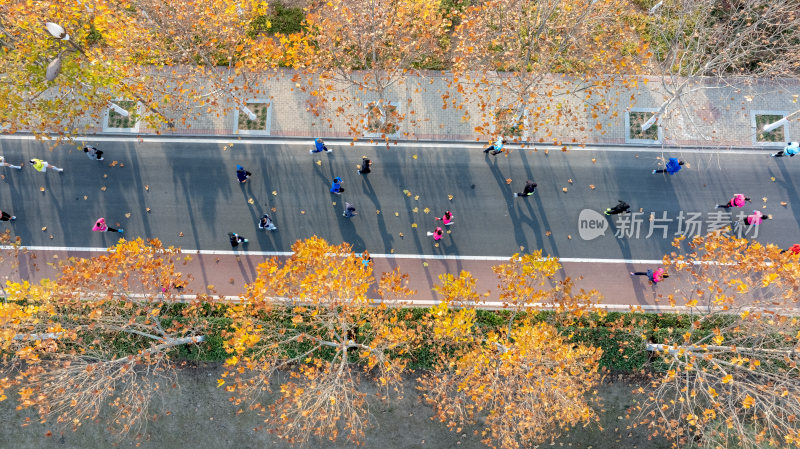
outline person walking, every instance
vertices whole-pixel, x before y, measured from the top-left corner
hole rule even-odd
[[[234,248],[238,247],[240,243],[247,244],[249,240],[233,232],[229,232],[228,234],[230,243],[233,248]]]
[[[732,207],[736,207],[740,208],[744,207],[746,202],[750,202],[752,200],[741,193],[737,193],[725,204],[719,204],[714,207],[717,208],[723,208],[728,209]]]
[[[436,227],[436,229],[432,232],[428,232],[427,235],[429,236],[433,236],[434,241],[437,242],[443,238],[444,232],[442,228],[440,227]]]
[[[22,169],[22,163],[19,165],[14,165],[6,162],[4,157],[2,156],[0,156],[0,165],[2,166],[14,168],[20,170]]]
[[[645,272],[630,272],[631,276],[643,275],[647,277],[652,284],[655,285],[664,280],[670,276],[666,273],[664,269],[659,267],[655,270],[649,269]]]
[[[505,144],[508,142],[501,137],[496,138],[498,139],[483,151],[485,154],[491,152],[492,155],[496,155],[502,152]]]
[[[788,142],[786,147],[782,150],[777,152],[770,155],[772,157],[780,157],[787,156],[792,157],[797,154],[800,150],[800,142]]]
[[[333,151],[327,147],[324,142],[322,138],[316,138],[314,142],[315,144],[315,148],[311,150],[308,151],[313,154],[314,153],[322,152],[323,151],[329,153]]]
[[[5,211],[0,211],[0,221],[6,221],[15,220],[16,218],[16,216],[11,215]]]
[[[103,154],[104,152],[92,146],[86,146],[82,149],[90,160],[96,160],[100,161],[104,160]]]
[[[356,209],[351,203],[347,202],[345,202],[344,210],[342,215],[346,218],[350,218],[356,215],[357,215]]]
[[[242,165],[237,165],[236,168],[237,169],[236,174],[237,178],[240,183],[246,183],[249,178],[250,178],[252,174],[248,171],[246,171]]]
[[[656,169],[652,171],[653,174],[662,173],[668,173],[671,175],[673,175],[680,171],[682,167],[685,163],[676,158],[672,157],[668,159],[668,160],[664,169]]]
[[[446,211],[441,218],[435,216],[435,220],[439,221],[440,219],[444,225],[447,226],[451,225],[453,223],[454,219],[453,220],[453,215],[450,211]]]
[[[260,219],[258,224],[258,228],[262,230],[270,230],[268,231],[276,230],[277,228],[274,224],[270,217],[265,213]]]
[[[530,180],[527,180],[523,191],[518,193],[514,193],[514,197],[527,197],[533,195],[538,184]]]
[[[622,200],[618,200],[618,204],[612,207],[605,210],[605,215],[614,215],[623,213],[630,212],[630,205]]]
[[[114,232],[123,233],[124,231],[122,228],[116,229],[108,226],[104,218],[100,217],[96,222],[91,231],[98,232]]]
[[[371,173],[371,167],[372,163],[370,159],[363,157],[361,167],[357,172],[362,175]]]
[[[330,188],[330,193],[331,193],[339,195],[345,190],[341,187],[342,179],[339,177],[335,177]]]
[[[35,158],[30,160],[31,165],[32,164],[33,168],[40,172],[46,172],[48,167],[59,172],[64,172],[63,168],[60,168],[48,163],[49,162],[39,159]]]

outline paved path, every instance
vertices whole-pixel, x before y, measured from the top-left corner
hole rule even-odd
[[[1,167],[0,208],[19,217],[13,224],[2,222],[27,245],[98,249],[113,245],[116,235],[91,232],[91,225],[99,215],[126,228],[125,237],[157,237],[167,244],[193,250],[230,251],[226,233],[233,230],[250,238],[249,251],[289,251],[293,241],[317,234],[331,242],[349,241],[357,252],[366,249],[375,254],[414,255],[418,258],[376,257],[377,272],[396,264],[412,276],[418,299],[433,299],[430,287],[440,272],[471,271],[480,277],[480,290],[495,290],[489,266],[497,261],[473,258],[506,258],[515,252],[539,250],[565,259],[565,276],[586,276],[581,286],[599,288],[612,304],[653,304],[657,293],[640,278],[629,279],[626,272],[654,265],[634,261],[654,261],[673,250],[670,239],[684,227],[691,213],[698,213],[700,228],[690,228],[690,232],[705,232],[715,221],[713,205],[740,191],[754,198],[753,206],[776,218],[763,224],[757,239],[786,246],[796,242],[800,210],[792,207],[798,200],[797,160],[769,158],[766,152],[706,152],[694,150],[677,155],[690,164],[676,176],[652,175],[663,154],[651,149],[613,148],[550,152],[514,149],[509,155],[485,156],[478,145],[402,145],[395,147],[333,144],[334,153],[308,154],[308,141],[238,142],[226,151],[218,141],[145,139],[141,142],[99,138],[94,141],[107,153],[105,162],[90,161],[81,151],[66,145],[49,154],[44,143],[14,137],[0,140],[0,152],[11,164],[37,156],[65,168],[65,173],[37,173],[28,163],[22,171]],[[200,286],[214,284],[220,294],[236,294],[253,275],[262,255],[242,257],[209,254],[198,257],[191,268]],[[580,237],[578,218],[583,209],[603,210],[619,198],[628,201],[639,214],[626,216],[640,227],[628,229],[625,222],[611,221],[604,235],[588,241]],[[457,220],[438,248],[426,234],[437,225],[433,217],[449,208]],[[268,234],[256,229],[257,218],[268,209],[280,229]],[[540,184],[532,199],[513,198],[512,192],[520,190],[527,178]],[[238,162],[255,174],[247,184],[239,185],[233,173]],[[374,160],[373,173],[365,177],[355,173],[363,155]],[[327,191],[334,175],[343,177],[345,193],[339,197]],[[340,216],[344,200],[355,204],[360,214],[349,221]],[[616,259],[618,263],[598,263],[596,259]],[[448,261],[443,256],[467,257]]]

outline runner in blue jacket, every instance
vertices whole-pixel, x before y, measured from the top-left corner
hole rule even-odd
[[[672,157],[667,161],[665,169],[657,169],[652,171],[653,174],[662,173],[668,172],[671,175],[677,174],[676,173],[681,170],[682,166],[684,165],[684,161],[681,161],[676,158]]]

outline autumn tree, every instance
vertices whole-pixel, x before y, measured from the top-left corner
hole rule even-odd
[[[245,66],[250,70],[270,67],[276,56],[265,39],[251,32],[251,22],[266,12],[265,2],[258,0],[96,0],[41,1],[1,0],[0,10],[0,97],[4,107],[0,113],[0,126],[8,125],[11,131],[28,130],[43,134],[70,135],[80,132],[78,120],[88,114],[98,122],[109,103],[120,99],[142,102],[144,110],[141,118],[156,129],[163,129],[211,108],[241,107],[243,99],[232,84],[238,75],[246,75]],[[243,84],[253,83],[245,77]]]
[[[578,424],[591,422],[596,419],[590,395],[600,381],[599,364],[602,350],[572,342],[555,327],[557,322],[564,323],[587,312],[596,300],[594,292],[574,292],[571,280],[556,280],[560,266],[555,258],[544,257],[539,252],[529,255],[514,255],[508,263],[492,267],[499,279],[500,298],[504,305],[503,325],[487,330],[477,325],[477,308],[483,303],[475,288],[475,279],[464,271],[458,277],[448,274],[440,276],[440,283],[435,289],[442,301],[430,311],[431,342],[440,349],[439,360],[434,372],[421,378],[420,387],[426,402],[434,408],[436,418],[458,433],[469,425],[481,425],[475,433],[483,436],[483,442],[493,448],[515,448],[532,446],[550,439]],[[535,311],[544,307],[555,310],[555,322],[539,321]]]
[[[415,88],[407,83],[419,82],[420,68],[441,59],[443,40],[448,22],[443,16],[440,1],[398,0],[332,0],[318,2],[310,8],[306,20],[310,40],[313,44],[314,51],[303,73],[296,75],[295,81],[303,80],[299,87],[310,93],[314,112],[318,115],[329,109],[334,115],[327,118],[331,124],[333,117],[344,120],[353,136],[358,137],[368,132],[388,135],[397,132],[400,122],[408,118],[412,122],[418,120],[411,104],[396,96],[402,87]]]
[[[0,389],[14,387],[21,408],[33,408],[45,419],[53,419],[60,425],[75,428],[98,417],[101,411],[109,416],[108,425],[123,434],[137,430],[148,413],[151,401],[161,388],[175,382],[176,372],[175,348],[186,345],[193,345],[204,340],[206,321],[199,319],[201,312],[199,302],[183,302],[175,290],[189,279],[175,269],[182,257],[178,249],[165,247],[157,240],[145,241],[139,239],[132,241],[122,240],[105,254],[90,258],[72,258],[60,265],[60,277],[33,285],[26,281],[8,283],[0,314],[0,339],[5,375],[0,377]],[[199,297],[207,303],[212,304],[212,299]]]
[[[401,376],[407,364],[407,353],[418,338],[418,332],[394,301],[412,292],[405,288],[405,276],[396,272],[384,273],[376,291],[371,263],[353,252],[349,244],[331,245],[316,236],[293,244],[293,255],[284,260],[273,258],[259,265],[257,279],[247,286],[241,304],[228,309],[233,329],[226,338],[225,346],[230,355],[226,363],[229,369],[218,382],[232,392],[237,405],[249,403],[251,409],[266,413],[265,421],[272,432],[294,443],[307,443],[312,437],[337,439],[341,430],[348,441],[358,442],[370,420],[366,389],[361,381],[368,381],[376,386],[382,399],[402,389]],[[268,390],[273,379],[280,383],[278,400],[266,404],[262,395]],[[285,378],[279,376],[282,369],[286,372]],[[376,292],[383,299],[375,300]]]
[[[688,112],[683,98],[697,95],[698,91],[723,87],[741,88],[765,81],[780,83],[786,80],[797,80],[800,75],[800,18],[797,0],[734,0],[722,2],[714,0],[653,0],[651,12],[647,15],[647,33],[651,38],[654,64],[660,77],[665,99],[657,111],[642,127],[647,127],[669,116],[669,111],[675,108],[677,116],[689,119],[698,130],[703,130],[696,118]]]
[[[648,45],[638,37],[641,29],[628,20],[630,6],[626,0],[491,0],[468,7],[453,35],[454,86],[469,104],[476,104],[482,124],[475,131],[486,134],[500,134],[517,140],[528,134],[540,141],[558,142],[559,128],[580,128],[583,132],[591,125],[581,117],[590,116],[594,119],[607,112],[615,99],[611,98],[612,88],[630,81],[626,76],[639,73],[642,62],[646,58]],[[460,108],[458,96],[447,99],[454,107]],[[465,117],[473,113],[466,107]]]
[[[648,346],[656,358],[656,372],[649,388],[641,388],[642,398],[637,410],[639,422],[653,430],[653,434],[671,438],[678,447],[739,448],[800,447],[800,373],[798,369],[800,345],[800,322],[797,315],[798,293],[800,286],[800,267],[798,256],[782,253],[776,246],[711,234],[705,237],[697,237],[688,243],[688,254],[664,257],[667,270],[684,280],[669,297],[672,305],[688,307],[689,329],[678,331],[671,329],[660,332]]]

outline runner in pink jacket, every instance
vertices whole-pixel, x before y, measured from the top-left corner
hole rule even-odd
[[[444,225],[448,226],[453,223],[453,215],[450,211],[446,211],[441,218],[435,216],[435,220],[439,221],[440,219]]]
[[[761,212],[755,209],[752,214],[744,218],[744,223],[748,225],[757,225],[761,224],[763,220],[772,219],[772,215],[765,215]]]
[[[437,242],[443,238],[443,234],[444,234],[443,230],[441,227],[437,227],[432,233],[430,232],[427,233],[428,236],[433,236],[434,241]]]
[[[737,193],[725,204],[719,204],[714,207],[717,208],[723,208],[728,209],[732,207],[736,207],[740,208],[744,207],[746,202],[750,202],[752,200],[741,193]]]
[[[125,231],[121,228],[117,229],[109,227],[106,223],[104,217],[100,217],[96,222],[92,230],[95,232],[115,232],[122,233]]]
[[[651,283],[655,285],[662,281],[670,276],[660,267],[655,270],[649,269],[645,272],[630,272],[630,276],[640,275],[647,276]]]

